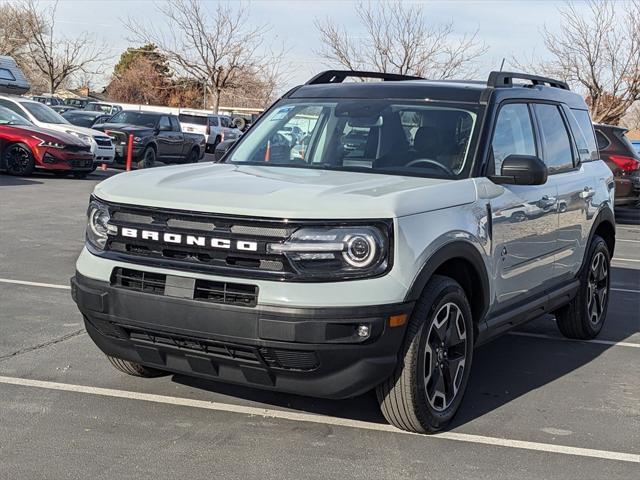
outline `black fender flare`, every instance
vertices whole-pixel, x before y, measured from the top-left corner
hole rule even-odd
[[[585,246],[587,253],[597,229],[605,222],[610,224],[613,230],[614,236],[613,243],[613,247],[615,247],[615,238],[616,228],[615,215],[609,206],[605,206],[599,210],[592,225],[587,242]],[[585,254],[581,265],[580,272],[582,272],[588,260],[587,254]],[[613,259],[614,252],[614,248],[611,248],[610,255]]]
[[[405,301],[415,301],[419,298],[427,283],[436,271],[449,260],[460,259],[466,261],[473,267],[475,275],[480,282],[482,307],[476,320],[479,322],[483,320],[490,303],[490,284],[489,279],[484,261],[481,255],[475,246],[469,242],[460,240],[447,243],[441,247],[428,258],[418,274],[415,278],[406,296]]]

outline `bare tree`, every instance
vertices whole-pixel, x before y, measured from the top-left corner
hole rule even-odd
[[[95,39],[87,32],[83,32],[74,38],[57,35],[55,26],[57,2],[45,9],[41,9],[37,0],[29,0],[19,6],[23,20],[23,34],[28,40],[26,53],[24,54],[25,60],[33,70],[43,75],[46,79],[50,93],[54,93],[59,88],[67,84],[76,75],[90,72],[95,74],[99,73],[100,64],[107,59],[106,47],[97,45]]]
[[[16,4],[12,3],[2,3],[0,6],[0,55],[7,55],[17,59],[26,52],[29,40],[24,33],[24,26],[27,20],[23,17],[23,9]]]
[[[321,36],[323,48],[317,53],[331,64],[336,64],[351,70],[372,69],[383,72],[414,75],[436,79],[449,79],[455,77],[471,77],[476,73],[475,61],[487,51],[487,47],[477,41],[477,32],[456,38],[452,22],[440,25],[430,25],[426,22],[423,4],[409,4],[397,2],[359,2],[356,7],[358,16],[366,34],[360,38],[350,35],[346,29],[328,18],[324,20],[316,19],[315,24]]]
[[[533,61],[546,73],[557,76],[569,82],[572,87],[585,95],[593,120],[600,123],[618,124],[625,113],[635,101],[640,100],[640,0],[627,0],[618,2],[611,0],[587,0],[588,13],[584,14],[577,9],[575,4],[569,3],[558,10],[562,21],[557,33],[552,32],[545,28],[542,32],[544,43],[550,55],[550,59],[546,61]]]
[[[232,7],[230,3],[217,3],[213,11],[208,11],[199,0],[174,0],[166,3],[158,3],[157,7],[164,16],[164,28],[160,30],[130,18],[124,24],[131,34],[133,40],[142,43],[154,43],[168,59],[173,67],[179,74],[190,76],[206,85],[213,97],[213,108],[216,112],[220,105],[220,98],[225,90],[236,87],[244,81],[243,75],[247,72],[266,75],[265,66],[272,67],[281,63],[285,52],[275,53],[264,45],[269,28],[266,24],[251,26],[248,20],[248,12],[245,6],[241,4]]]

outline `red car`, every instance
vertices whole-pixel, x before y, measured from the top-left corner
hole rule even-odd
[[[82,178],[94,170],[93,161],[93,156],[90,151],[90,146],[74,136],[37,127],[19,115],[4,107],[0,107],[0,169],[10,174],[23,176],[29,175],[35,170],[45,170],[60,174],[72,173],[75,177]]]

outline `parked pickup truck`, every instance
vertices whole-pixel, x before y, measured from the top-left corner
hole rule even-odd
[[[178,118],[174,115],[157,112],[131,111],[121,111],[114,116],[106,123],[94,125],[94,129],[103,131],[111,137],[115,145],[116,151],[116,164],[126,162],[128,136],[133,134],[133,166],[137,168],[149,168],[154,166],[157,160],[166,163],[196,163],[203,157],[205,150],[205,137],[199,134],[183,133]]]

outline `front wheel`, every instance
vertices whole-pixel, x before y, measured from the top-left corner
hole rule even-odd
[[[557,325],[561,333],[566,337],[576,339],[591,339],[597,336],[603,326],[608,309],[610,282],[610,255],[608,247],[604,239],[595,234],[589,248],[587,261],[580,275],[580,285],[577,293],[570,303],[555,312]]]
[[[7,147],[3,153],[6,169],[9,174],[17,176],[28,176],[32,174],[35,168],[35,160],[31,151],[25,144],[17,143]]]
[[[141,159],[137,162],[136,167],[139,169],[147,168],[151,168],[155,166],[156,154],[155,150],[151,147],[147,147],[144,151]]]
[[[121,359],[107,355],[107,358],[112,365],[114,367],[118,370],[129,375],[134,376],[148,378],[152,378],[167,375],[167,373],[160,370],[147,367],[137,363]]]
[[[459,284],[450,278],[436,275],[430,280],[415,307],[409,323],[405,341],[395,372],[375,389],[384,417],[393,425],[404,430],[420,433],[431,433],[439,431],[449,423],[459,408],[468,382],[473,354],[473,327],[470,307],[464,291]]]

